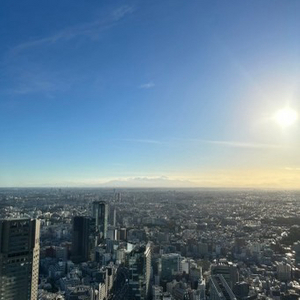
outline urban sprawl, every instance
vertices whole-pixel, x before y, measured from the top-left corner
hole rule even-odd
[[[235,299],[239,300],[262,299],[300,299],[300,191],[180,189],[126,189],[34,188],[28,189],[0,189],[0,300],[123,300],[176,300]]]

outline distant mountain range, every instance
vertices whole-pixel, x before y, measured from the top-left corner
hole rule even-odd
[[[147,187],[171,187],[173,188],[178,187],[176,188],[183,187],[194,187],[198,186],[194,183],[190,181],[186,180],[174,180],[164,176],[160,176],[162,177],[138,177],[120,180],[112,180],[105,183],[100,184],[101,187],[134,187],[138,188]]]

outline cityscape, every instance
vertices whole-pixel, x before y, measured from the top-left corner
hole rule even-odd
[[[138,300],[145,299],[162,300],[247,299],[300,299],[300,191],[180,189],[91,189],[44,188],[40,189],[0,189],[1,282],[0,299],[26,299],[107,300],[111,299]]]
[[[0,300],[300,300],[300,0],[26,0],[0,0]]]

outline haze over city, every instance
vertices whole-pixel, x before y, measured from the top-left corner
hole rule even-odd
[[[298,189],[300,180],[299,80],[300,76],[300,4],[299,0],[281,1],[184,1],[180,0],[150,1],[61,1],[6,1],[1,2],[0,19],[0,66],[1,70],[0,91],[0,123],[1,129],[0,166],[0,187],[232,187]]]

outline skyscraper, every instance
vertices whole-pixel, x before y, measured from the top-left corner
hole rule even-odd
[[[210,279],[210,298],[208,299],[215,300],[236,300],[236,297],[227,283],[228,282],[224,279],[223,275],[212,275]]]
[[[146,291],[146,298],[149,297],[150,289],[151,271],[151,258],[152,260],[151,251],[151,245],[149,242],[146,246],[145,253],[144,251],[145,261],[145,273]]]
[[[109,209],[109,215],[108,220],[109,225],[114,226],[116,226],[116,208],[112,206],[110,206]]]
[[[104,201],[94,201],[93,204],[93,216],[95,219],[95,221],[96,233],[99,239],[105,239],[107,236],[108,216],[108,204]]]
[[[72,260],[76,263],[84,262],[89,260],[90,241],[91,225],[91,220],[89,217],[83,216],[77,216],[73,218],[73,225],[72,246]]]
[[[0,221],[0,300],[37,300],[39,267],[39,250],[40,223],[38,220],[24,219],[5,219]]]
[[[172,276],[179,274],[181,270],[181,255],[176,253],[171,253],[167,254],[163,254],[161,258],[161,278],[167,280],[171,280],[172,278]]]
[[[232,290],[234,285],[234,284],[239,281],[239,275],[238,270],[236,265],[230,262],[228,262],[225,260],[221,260],[216,264],[212,264],[211,267],[211,275],[222,275],[223,277],[227,282],[227,283]]]
[[[295,263],[299,265],[300,265],[300,241],[299,241],[295,243],[294,242],[293,249],[295,252]]]
[[[129,271],[129,275],[128,282],[129,287],[127,296],[128,297],[124,299],[133,300],[144,300],[148,299],[149,295],[150,287],[151,265],[151,246],[149,243],[145,246],[138,246],[133,249],[128,255],[126,264]]]

